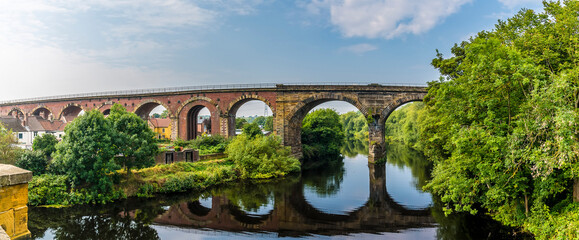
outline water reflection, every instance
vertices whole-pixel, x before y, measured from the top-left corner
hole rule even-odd
[[[422,193],[419,189],[428,178],[428,171],[425,166],[414,154],[393,148],[388,156],[388,165],[369,165],[365,156],[346,157],[343,163],[334,165],[323,170],[308,171],[300,175],[272,181],[235,183],[202,193],[181,194],[145,200],[131,199],[106,206],[57,209],[31,208],[29,226],[34,239],[180,239],[200,235],[204,238],[257,238],[264,239],[282,237],[324,238],[328,236],[341,236],[378,239],[386,237],[394,237],[400,239],[470,239],[487,238],[489,232],[496,236],[496,226],[482,224],[462,216],[445,217],[441,211],[421,208],[432,205],[439,209],[438,202],[428,199],[420,204],[409,203],[408,198],[413,198]],[[397,193],[397,185],[412,192],[410,197]],[[475,228],[465,224],[476,224]],[[435,218],[439,225],[434,225]]]

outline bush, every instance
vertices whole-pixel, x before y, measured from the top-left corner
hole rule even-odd
[[[16,163],[16,166],[31,171],[36,175],[40,175],[46,173],[47,168],[48,164],[48,160],[44,152],[36,150],[32,151],[28,150],[23,152],[19,159]]]
[[[68,177],[63,175],[41,175],[39,176],[34,176],[32,180],[30,181],[28,186],[29,192],[28,196],[29,200],[29,204],[33,206],[42,205],[50,205],[57,204],[66,205],[70,203],[70,198],[68,183]]]
[[[234,139],[228,146],[226,150],[229,159],[233,161],[236,165],[236,169],[241,172],[241,178],[267,178],[283,176],[291,172],[300,171],[300,162],[295,158],[290,155],[290,148],[282,145],[279,137],[273,135],[267,136],[257,136],[251,138],[245,134],[241,134]]]
[[[34,151],[35,150],[43,152],[47,158],[50,158],[52,153],[56,151],[56,145],[58,142],[57,138],[54,135],[46,133],[34,138],[34,139],[32,147]]]

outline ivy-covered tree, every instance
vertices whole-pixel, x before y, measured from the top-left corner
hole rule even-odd
[[[56,151],[56,145],[58,142],[57,138],[54,135],[50,134],[43,134],[39,136],[35,138],[34,138],[32,146],[33,150],[37,150],[43,152],[46,157],[50,158],[52,153]]]
[[[446,213],[453,211],[477,212],[481,207],[497,220],[512,226],[524,226],[541,238],[576,238],[579,224],[579,203],[572,203],[574,185],[579,177],[579,34],[579,1],[563,1],[559,2],[545,2],[545,13],[537,13],[531,10],[523,10],[508,20],[499,22],[493,30],[480,32],[469,40],[453,47],[451,52],[455,55],[446,59],[439,53],[432,63],[442,75],[439,81],[429,83],[428,94],[425,99],[427,115],[421,127],[423,146],[427,155],[434,161],[433,179],[425,188],[440,197],[446,205]]]
[[[126,111],[126,110],[121,104],[114,104],[111,109],[110,115],[107,119],[110,123],[113,130],[114,138],[113,142],[115,147],[116,158],[118,164],[123,166],[129,175],[133,167],[139,168],[148,167],[154,165],[154,158],[158,152],[158,147],[156,143],[155,134],[148,126],[146,122],[135,114]]]
[[[111,174],[120,168],[113,160],[116,153],[116,149],[113,143],[115,134],[110,121],[104,118],[103,114],[95,110],[89,110],[83,115],[78,117],[65,127],[65,134],[62,141],[56,147],[56,151],[54,156],[52,169],[58,173],[62,173],[67,174],[75,186],[85,186],[89,187],[96,192],[104,193],[112,191],[112,181]]]

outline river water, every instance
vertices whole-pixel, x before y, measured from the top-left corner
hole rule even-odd
[[[367,156],[352,151],[344,153],[343,164],[334,164],[315,171],[306,171],[299,175],[273,181],[257,181],[230,184],[201,193],[178,194],[148,199],[131,199],[102,206],[85,206],[57,209],[29,208],[29,226],[33,239],[267,239],[282,237],[288,239],[487,239],[511,239],[513,231],[485,218],[463,215],[444,216],[435,200],[421,189],[429,177],[430,164],[420,154],[399,146],[389,147],[387,165],[368,164]]]

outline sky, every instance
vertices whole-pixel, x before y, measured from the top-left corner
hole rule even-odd
[[[423,85],[438,78],[437,71],[429,64],[438,49],[447,57],[453,44],[467,39],[481,30],[491,30],[499,19],[507,19],[522,8],[541,10],[543,6],[539,0],[259,0],[0,0],[0,89],[0,101],[36,97],[107,91],[208,85],[260,83],[326,83],[330,82]]]

